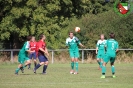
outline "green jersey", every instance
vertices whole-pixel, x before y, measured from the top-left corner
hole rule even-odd
[[[96,45],[99,51],[101,50],[102,51],[106,50],[105,49],[106,40],[98,40],[97,45]]]
[[[98,59],[103,59],[103,58],[105,54],[105,50],[106,40],[98,40],[96,47],[98,48],[97,60]]]
[[[107,54],[108,54],[112,56],[116,56],[116,51],[119,47],[118,42],[117,41],[113,39],[109,39],[109,41],[108,39],[106,44]]]
[[[28,52],[26,52],[29,48],[29,42],[27,42],[29,41],[25,42],[22,48],[19,53],[19,55],[23,54],[27,56],[28,54]]]
[[[66,45],[69,46],[69,50],[71,51],[72,50],[73,51],[78,50],[78,46],[80,43],[79,39],[78,38],[74,36],[72,39],[70,37],[66,39]]]

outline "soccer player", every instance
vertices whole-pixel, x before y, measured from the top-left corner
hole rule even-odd
[[[106,40],[104,39],[104,35],[102,33],[100,36],[100,40],[98,40],[96,47],[97,61],[99,65],[99,70],[101,70],[103,61],[103,59],[105,52],[105,48]]]
[[[23,74],[23,72],[24,68],[29,64],[31,63],[29,57],[28,58],[28,53],[32,53],[31,52],[29,49],[29,43],[31,39],[31,36],[28,36],[27,38],[27,42],[25,42],[22,48],[19,52],[18,58],[18,62],[21,63],[17,66],[19,67],[15,70],[15,74],[18,75],[19,70],[21,70]],[[25,61],[25,65],[23,67],[23,65]]]
[[[33,35],[30,43],[30,49],[32,52],[29,56],[29,57],[32,61],[32,57],[34,60],[34,66],[35,68],[37,63],[36,58],[36,51],[35,53],[36,49],[36,44],[35,37]],[[31,64],[30,63],[28,69],[32,68],[31,67]]]
[[[45,35],[42,34],[38,37],[40,37],[40,41],[38,42],[37,43],[37,48],[36,53],[37,51],[38,58],[40,62],[38,65],[37,63],[37,65],[34,69],[34,73],[36,73],[36,71],[40,66],[44,65],[43,68],[42,74],[46,74],[46,70],[48,65],[48,59],[45,55],[45,53],[48,57],[49,56],[48,49],[47,51],[45,40],[46,39]]]
[[[119,48],[118,42],[113,38],[115,38],[115,34],[113,33],[110,34],[110,39],[107,40],[106,45],[106,51],[107,49],[105,56],[104,55],[104,60],[102,68],[102,74],[101,78],[105,78],[106,69],[106,65],[110,60],[110,62],[112,73],[113,76],[111,77],[115,78],[116,77],[115,74],[115,69],[114,64],[116,56],[116,52],[118,52],[118,46]]]
[[[75,37],[73,32],[70,32],[69,34],[69,38],[66,39],[66,44],[69,48],[69,52],[71,59],[71,69],[70,74],[78,74],[78,62],[79,54],[79,50],[78,45],[81,45],[79,46],[84,47],[81,43],[77,37]],[[75,64],[76,69],[74,72],[74,65]]]

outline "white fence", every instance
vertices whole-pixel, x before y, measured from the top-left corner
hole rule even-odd
[[[10,55],[11,61],[13,64],[14,62],[13,54],[15,51],[19,51],[21,49],[3,49],[5,50],[0,50],[0,52],[4,52],[7,51],[11,53]],[[52,61],[51,61],[53,65],[54,61],[54,52],[60,51],[64,52],[62,51],[68,51],[68,49],[57,49],[53,50],[49,50],[50,53],[51,51],[51,57]],[[79,49],[82,53],[82,63],[84,63],[84,51],[95,51],[95,49]],[[121,51],[133,51],[133,49],[118,49]]]

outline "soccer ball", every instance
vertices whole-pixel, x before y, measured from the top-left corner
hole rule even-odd
[[[75,27],[74,31],[75,29],[75,32],[80,32],[80,27]]]

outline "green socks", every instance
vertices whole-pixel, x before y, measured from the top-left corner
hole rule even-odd
[[[15,71],[15,73],[18,73],[20,69],[21,68],[17,68]]]
[[[102,66],[103,62],[100,62],[100,68],[102,68]]]
[[[78,72],[78,62],[73,63],[75,62],[71,62],[71,69],[74,70],[74,65],[75,63],[76,72]]]
[[[99,65],[100,65],[100,61],[97,61]]]
[[[78,62],[75,62],[76,68],[76,72],[78,72]]]
[[[71,69],[74,70],[74,62],[71,62]]]
[[[112,73],[114,76],[115,72],[115,67],[113,66],[111,66]]]
[[[102,74],[105,74],[106,70],[106,67],[104,66],[102,66]]]
[[[25,66],[24,64],[23,69],[28,66],[26,64]]]

